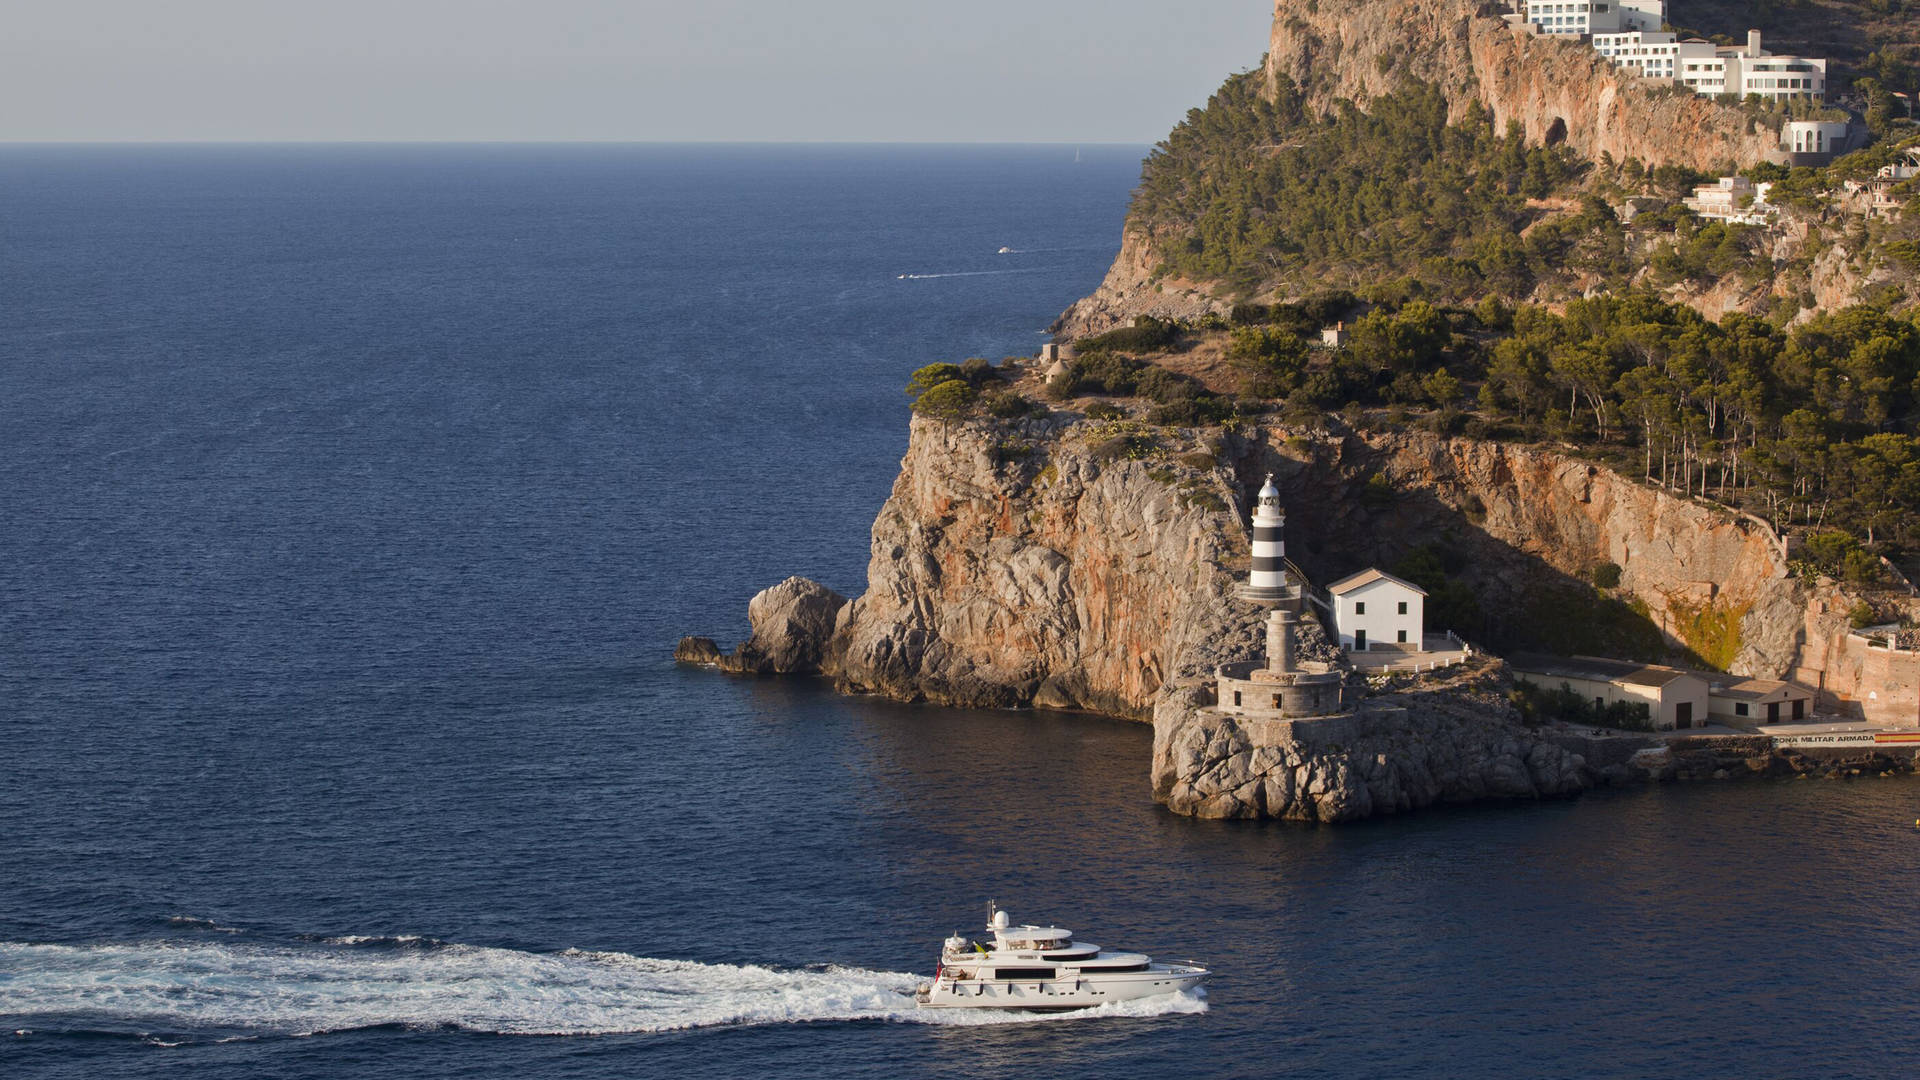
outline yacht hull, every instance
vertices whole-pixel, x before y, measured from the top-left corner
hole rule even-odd
[[[1155,966],[1158,970],[1108,975],[1084,975],[1039,979],[977,979],[946,974],[917,990],[916,998],[921,1008],[965,1008],[1034,1011],[1069,1011],[1187,991],[1200,986],[1208,975],[1204,970]]]

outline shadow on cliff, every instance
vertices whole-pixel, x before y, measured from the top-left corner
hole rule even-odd
[[[1711,667],[1684,644],[1667,636],[1640,603],[1608,593],[1483,529],[1484,511],[1470,495],[1458,506],[1430,491],[1397,487],[1378,480],[1387,457],[1356,437],[1312,442],[1310,460],[1284,453],[1265,441],[1249,444],[1236,464],[1236,479],[1244,493],[1256,490],[1268,472],[1273,472],[1287,510],[1287,555],[1322,589],[1343,577],[1373,566],[1409,579],[1427,590],[1426,632],[1451,632],[1497,652],[1540,651],[1564,655],[1583,654]]]

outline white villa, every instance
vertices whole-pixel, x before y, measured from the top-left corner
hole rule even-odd
[[[1760,30],[1750,30],[1745,46],[1720,46],[1698,39],[1679,40],[1672,32],[1640,31],[1593,35],[1592,48],[1618,65],[1644,77],[1674,81],[1702,95],[1755,95],[1771,99],[1824,98],[1826,87],[1826,60],[1768,53],[1763,47]]]
[[[1665,0],[1589,0],[1585,2],[1569,2],[1565,0],[1526,0],[1524,15],[1539,33],[1582,36],[1633,30],[1659,30],[1664,20]]]
[[[1382,650],[1416,653],[1424,650],[1424,589],[1377,569],[1368,569],[1333,583],[1327,590],[1332,602],[1335,626],[1340,645],[1351,652]]]
[[[1766,201],[1773,184],[1767,182],[1755,183],[1743,176],[1720,177],[1715,183],[1696,187],[1692,196],[1683,200],[1683,204],[1701,217],[1743,224],[1763,224],[1778,211]]]
[[[1515,0],[1517,15],[1508,17],[1538,34],[1590,39],[1591,47],[1619,67],[1651,79],[1667,80],[1703,95],[1759,96],[1770,99],[1825,98],[1827,60],[1769,53],[1762,47],[1760,30],[1750,30],[1744,46],[1722,46],[1698,38],[1682,40],[1665,29],[1665,0]],[[1821,153],[1825,150],[1795,150],[1799,153]]]

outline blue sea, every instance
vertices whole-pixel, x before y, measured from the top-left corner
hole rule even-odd
[[[1340,828],[1183,820],[1151,801],[1147,727],[1090,716],[947,710],[841,697],[809,682],[736,680],[669,661],[681,634],[743,637],[748,597],[794,572],[858,593],[871,524],[906,444],[904,382],[924,362],[1033,353],[1049,320],[1103,276],[1145,148],[750,146],[14,147],[0,148],[0,1076],[13,1077],[1269,1077],[1907,1076],[1920,1052],[1912,921],[1920,880],[1920,783],[1907,779],[1654,787],[1545,803],[1460,808]],[[1208,994],[1087,1016],[920,1016],[899,992],[931,973],[941,937],[978,926],[990,897],[1025,918],[1217,970]]]

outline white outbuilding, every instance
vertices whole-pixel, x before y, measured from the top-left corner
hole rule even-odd
[[[1425,589],[1377,569],[1369,569],[1343,579],[1329,586],[1336,629],[1341,646],[1353,652],[1376,650],[1420,652],[1423,648]]]

